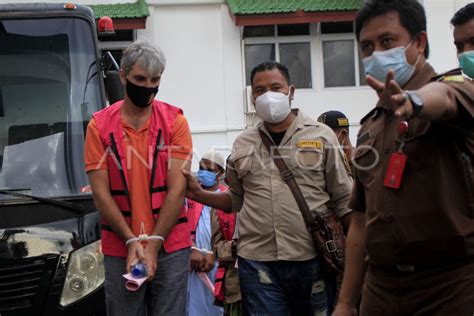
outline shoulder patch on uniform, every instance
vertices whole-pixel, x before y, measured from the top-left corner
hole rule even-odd
[[[297,145],[298,148],[311,148],[322,149],[323,147],[323,145],[322,141],[316,140],[299,140],[296,145]]]
[[[443,77],[442,82],[464,82],[464,76],[462,75],[453,75],[451,76],[447,76]]]
[[[464,79],[461,68],[456,68],[441,74],[432,77],[430,81],[447,82],[462,82],[465,80]]]

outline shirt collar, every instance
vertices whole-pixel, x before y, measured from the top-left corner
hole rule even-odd
[[[291,111],[295,116],[295,120],[291,123],[286,132],[280,144],[282,145],[286,143],[288,139],[292,137],[295,132],[302,129],[306,126],[316,126],[318,123],[307,116],[297,108],[293,108]],[[265,127],[263,123],[264,122],[259,122],[257,126],[257,128],[262,130],[262,131],[268,135],[270,135],[268,131]]]
[[[300,111],[298,108],[294,108],[290,111],[295,115],[295,119],[292,123],[288,128],[287,130],[296,129],[303,129],[305,125],[306,126],[311,125],[317,125],[317,123],[313,120]],[[257,124],[258,128],[264,130],[262,131],[267,131],[267,130],[264,126],[263,121],[262,121]]]

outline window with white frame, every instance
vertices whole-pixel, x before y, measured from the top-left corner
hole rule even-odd
[[[288,67],[292,83],[298,88],[312,88],[313,84],[311,70],[311,49],[310,28],[310,24],[298,24],[296,25],[280,25],[258,26],[249,26],[244,28],[244,49],[245,61],[246,83],[250,86],[250,74],[252,69],[260,63],[271,60],[282,62]]]
[[[324,74],[324,87],[328,88],[339,87],[350,87],[366,85],[365,75],[359,52],[358,45],[354,34],[352,22],[340,22],[338,23],[321,23],[321,41],[322,55]]]
[[[315,88],[313,76],[317,74],[319,80],[324,81],[319,85],[323,88],[348,87],[358,87],[366,84],[364,71],[360,56],[357,42],[355,38],[353,22],[336,22],[332,23],[254,26],[244,26],[244,49],[246,84],[250,86],[250,72],[256,65],[269,60],[275,60],[283,63],[288,67],[292,83],[297,88]],[[321,79],[318,73],[313,73],[313,68],[317,71],[322,70]]]

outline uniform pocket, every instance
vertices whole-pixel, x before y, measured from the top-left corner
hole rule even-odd
[[[318,171],[322,171],[324,168],[324,155],[323,151],[319,149],[305,148],[297,148],[294,150],[292,150],[291,157],[291,162],[293,169],[297,169]]]
[[[364,186],[368,186],[373,179],[375,170],[379,165],[380,161],[380,156],[379,152],[375,149],[375,137],[371,138],[368,138],[359,144],[353,153],[352,163],[353,163],[357,175],[360,181]]]
[[[419,122],[411,126],[405,140],[403,151],[407,157],[406,172],[412,174],[418,173],[429,168],[435,167],[436,162],[438,161],[439,153],[439,147],[438,142],[448,141],[441,135],[442,138],[438,138],[435,133],[431,131],[430,127],[432,126],[431,122]],[[402,140],[398,137],[396,141],[395,149],[398,150]]]

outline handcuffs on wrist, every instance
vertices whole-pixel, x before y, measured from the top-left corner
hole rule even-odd
[[[164,242],[165,238],[163,236],[159,235],[152,235],[148,236],[147,234],[140,234],[138,237],[134,237],[129,239],[125,241],[125,245],[127,246],[132,242],[139,241],[139,242],[151,240],[160,240]]]

